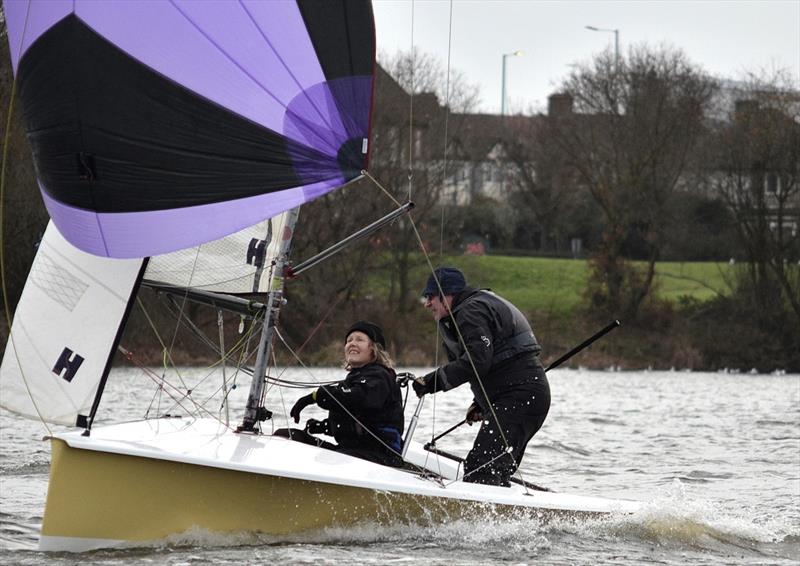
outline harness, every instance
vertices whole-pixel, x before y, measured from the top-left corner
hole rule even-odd
[[[481,304],[498,318],[500,328],[507,331],[506,336],[493,336],[494,344],[491,365],[492,369],[504,362],[525,353],[538,354],[541,350],[529,323],[520,310],[507,300],[488,290],[481,289],[459,302],[452,310],[452,319],[456,320],[458,313],[469,305]],[[457,335],[445,321],[440,321],[439,325],[445,349],[450,359],[455,359],[463,349]]]

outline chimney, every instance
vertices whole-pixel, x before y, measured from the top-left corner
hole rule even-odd
[[[573,97],[567,93],[554,93],[548,97],[548,116],[566,116],[572,114],[573,110]]]

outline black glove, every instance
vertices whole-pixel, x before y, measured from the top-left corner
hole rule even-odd
[[[293,419],[295,423],[299,423],[300,415],[301,411],[306,407],[310,405],[315,403],[313,396],[313,394],[309,394],[298,399],[290,411],[290,415]]]
[[[422,397],[426,394],[435,392],[435,388],[436,372],[434,371],[420,378],[415,379],[412,383],[413,388],[418,397]]]
[[[481,408],[474,401],[467,410],[466,415],[466,419],[467,424],[471,426],[473,422],[483,421],[483,416]]]
[[[305,431],[311,434],[329,434],[328,419],[322,421],[315,419],[309,419],[306,424]]]

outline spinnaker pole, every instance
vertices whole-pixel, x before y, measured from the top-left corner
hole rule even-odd
[[[238,427],[237,432],[254,432],[256,423],[267,419],[269,413],[265,407],[261,404],[267,368],[272,350],[272,344],[280,311],[284,301],[283,296],[284,292],[285,276],[289,263],[289,254],[295,226],[299,216],[299,207],[288,211],[281,239],[280,248],[273,265],[266,310],[255,363],[249,395],[242,424]]]

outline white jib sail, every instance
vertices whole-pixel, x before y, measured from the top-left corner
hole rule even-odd
[[[281,241],[284,235],[287,213],[283,213],[221,239],[205,243],[200,246],[186,249],[150,258],[145,274],[147,279],[177,286],[231,294],[265,293],[269,291],[270,279],[270,263],[279,252]],[[260,257],[263,262],[263,272],[259,277],[257,266]]]
[[[88,415],[99,383],[105,370],[141,267],[144,259],[122,260],[93,256],[77,249],[66,241],[51,222],[48,226],[38,250],[15,313],[12,327],[0,369],[0,406],[31,418],[41,418],[50,423],[75,425],[78,414]]]

